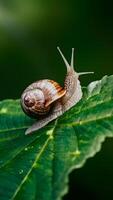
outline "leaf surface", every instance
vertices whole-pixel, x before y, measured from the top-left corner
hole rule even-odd
[[[25,130],[35,121],[25,115],[21,109],[19,100],[5,100],[0,102],[0,200],[21,200],[60,200],[63,195],[67,192],[68,184],[67,186],[69,172],[76,168],[82,167],[86,160],[100,150],[101,144],[105,139],[107,137],[113,137],[113,76],[105,76],[102,80],[91,83],[84,92],[84,96],[78,104],[58,119],[49,124],[34,134],[25,137]]]

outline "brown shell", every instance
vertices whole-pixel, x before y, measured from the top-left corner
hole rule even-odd
[[[22,97],[22,106],[25,112],[28,114],[33,116],[34,115],[36,116],[37,114],[42,115],[43,115],[49,112],[50,108],[50,105],[57,100],[64,96],[66,92],[66,90],[61,87],[58,83],[52,80],[44,79],[45,80],[40,80],[34,83],[27,87],[25,91],[23,92]],[[32,92],[34,89],[38,91],[39,90],[43,91],[44,97],[44,102],[41,108],[40,106],[39,108],[38,99],[37,99],[37,103],[35,99],[35,103],[32,107],[32,99],[31,98],[30,105],[31,105],[29,108],[26,103],[26,106],[24,100],[24,98],[26,93],[30,93],[30,99],[32,96]],[[37,98],[37,96],[35,97]],[[29,102],[28,103],[29,105]]]

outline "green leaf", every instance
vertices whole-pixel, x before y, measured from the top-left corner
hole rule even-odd
[[[21,109],[19,100],[5,100],[0,103],[0,199],[3,200],[15,199],[30,200],[60,200],[63,195],[67,192],[68,173],[73,169],[82,167],[86,160],[100,150],[101,144],[105,139],[107,137],[113,137],[113,76],[105,76],[102,80],[91,83],[84,92],[84,96],[78,104],[62,116],[34,134],[25,136],[25,131],[34,121],[25,115]]]

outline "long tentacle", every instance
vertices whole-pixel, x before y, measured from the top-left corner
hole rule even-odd
[[[74,68],[74,48],[72,48],[72,52],[71,59],[71,67]]]
[[[67,68],[67,72],[68,71],[70,70],[70,66],[66,59],[61,51],[59,47],[57,47],[58,50],[65,64]]]

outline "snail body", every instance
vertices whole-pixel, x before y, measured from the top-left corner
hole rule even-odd
[[[74,49],[72,48],[71,64],[69,65],[67,61],[61,51],[59,47],[58,46],[58,51],[59,51],[65,63],[67,70],[67,74],[65,78],[64,87],[65,88],[62,87],[56,82],[52,80],[47,79],[36,81],[38,82],[33,83],[25,89],[21,97],[21,105],[24,112],[31,117],[37,118],[41,116],[43,116],[29,128],[27,129],[25,133],[26,135],[38,130],[43,127],[50,122],[60,116],[76,104],[82,97],[82,91],[79,79],[78,80],[79,75],[89,73],[91,72],[76,73],[74,69]]]

